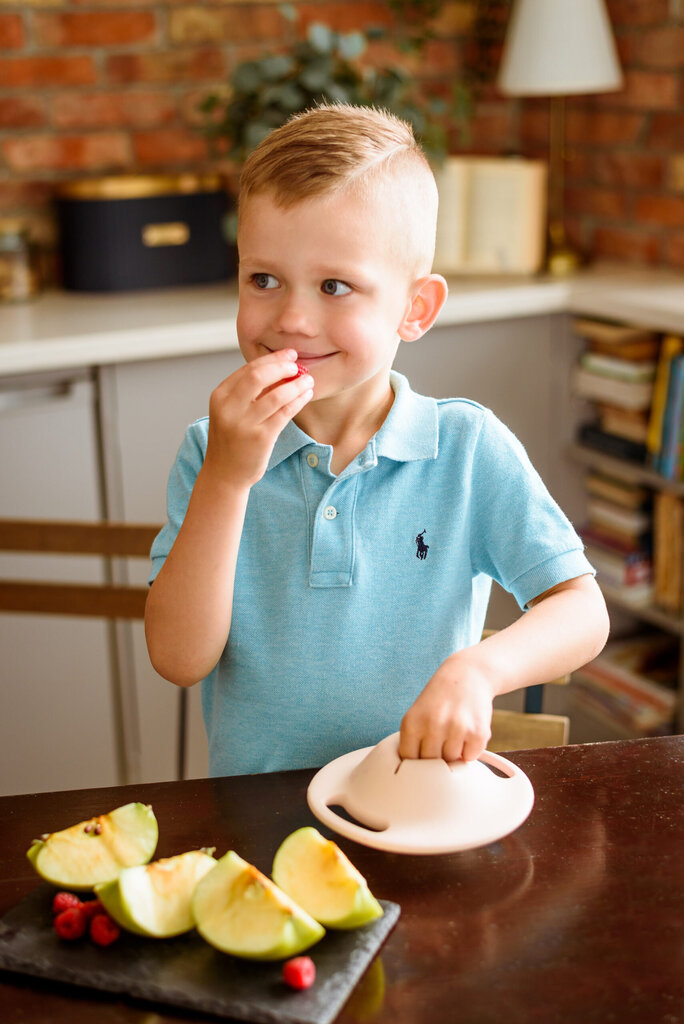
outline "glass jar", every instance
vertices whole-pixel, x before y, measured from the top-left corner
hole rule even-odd
[[[24,220],[17,218],[0,219],[0,302],[24,301],[36,295],[40,289],[40,278],[37,247],[31,242],[28,224]]]

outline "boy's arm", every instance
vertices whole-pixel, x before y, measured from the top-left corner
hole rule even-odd
[[[210,396],[209,431],[205,458],[194,485],[188,507],[175,542],[149,592],[145,614],[145,631],[150,660],[159,674],[179,686],[190,686],[205,677],[215,666],[225,646],[230,629],[236,564],[250,488],[263,476],[277,437],[285,425],[312,398],[310,375],[290,380],[297,372],[295,351],[285,350],[251,361],[222,382]]]
[[[607,640],[609,623],[605,602],[595,579],[590,575],[583,575],[557,585],[530,602],[531,608],[513,624],[472,647],[456,652],[441,665],[402,720],[399,752],[402,757],[443,757],[447,760],[474,760],[483,752],[491,734],[492,703],[495,696],[526,686],[545,682],[578,668],[597,656]]]

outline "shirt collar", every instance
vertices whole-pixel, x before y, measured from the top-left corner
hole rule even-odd
[[[413,393],[406,377],[393,370],[390,375],[390,383],[395,395],[393,404],[384,422],[375,436],[369,443],[375,447],[377,457],[385,457],[399,462],[435,459],[438,453],[438,411],[436,399]],[[268,466],[270,470],[302,448],[317,443],[291,420],[281,432],[276,441]]]

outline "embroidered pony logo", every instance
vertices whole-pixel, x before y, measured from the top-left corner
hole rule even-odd
[[[417,548],[416,557],[421,560],[425,560],[429,549],[429,545],[425,544],[423,538],[425,534],[426,530],[424,530],[416,536],[415,541]]]

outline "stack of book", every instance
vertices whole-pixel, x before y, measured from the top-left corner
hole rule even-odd
[[[593,715],[624,734],[632,736],[645,736],[673,733],[677,700],[677,680],[679,656],[679,643],[676,638],[659,632],[651,632],[608,643],[601,654],[572,676],[570,691],[572,701],[578,708],[589,710]]]
[[[587,520],[580,533],[584,542],[587,556],[597,572],[597,580],[603,587],[618,591],[622,598],[636,604],[650,603],[654,596],[652,553],[652,498],[649,490],[634,483],[609,476],[601,471],[592,471],[584,478],[587,495]]]
[[[660,340],[657,334],[644,329],[596,321],[579,319],[574,322],[575,333],[586,340],[586,348],[574,372],[573,387],[575,393],[594,404],[596,414],[593,421],[581,426],[579,438],[581,443],[616,457],[642,464],[647,462],[648,453],[647,442],[660,349]]]
[[[668,479],[679,481],[684,479],[684,338],[674,335],[666,335],[662,341],[657,367],[647,439],[647,460],[651,469]]]

